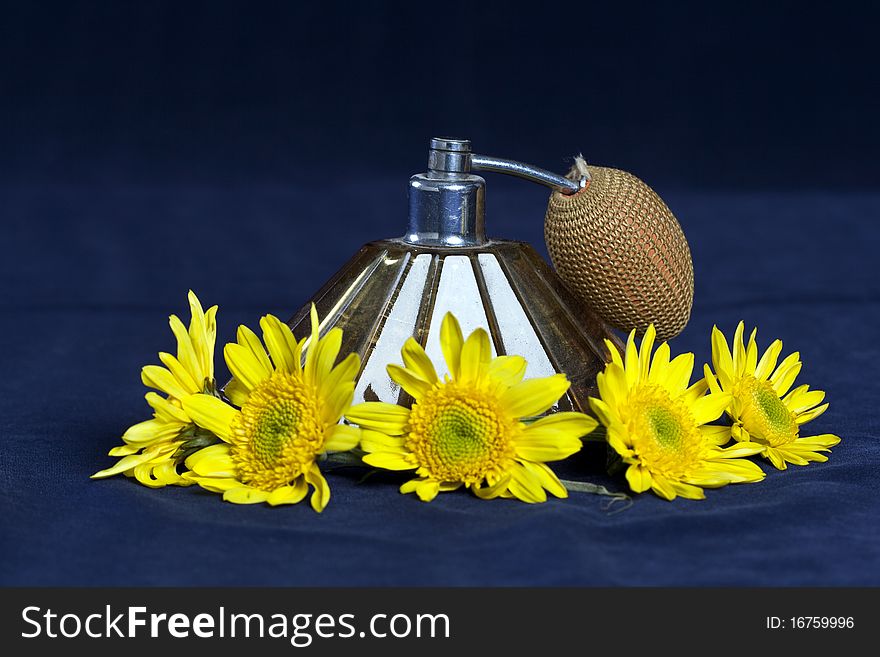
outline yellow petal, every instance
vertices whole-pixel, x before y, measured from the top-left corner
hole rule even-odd
[[[634,328],[629,334],[626,345],[624,357],[624,367],[627,383],[630,388],[637,383],[640,372],[638,352],[635,345],[635,336],[636,332]]]
[[[734,370],[732,356],[724,335],[716,326],[713,326],[711,338],[712,358],[714,368],[716,372],[723,372],[729,376],[733,376]]]
[[[517,355],[501,356],[492,359],[487,368],[487,374],[505,387],[511,387],[518,384],[522,381],[526,371],[527,363],[523,357]]]
[[[770,381],[773,388],[780,397],[784,396],[788,391],[803,367],[801,362],[796,361],[786,367],[784,362],[771,377]],[[799,357],[798,351],[791,356]]]
[[[794,412],[799,412],[817,405],[824,399],[824,392],[817,390],[810,392],[808,384],[804,384],[790,390],[782,399],[782,400],[788,408]],[[813,403],[808,404],[804,404],[805,400],[816,399]]]
[[[542,418],[526,426],[523,433],[533,438],[537,435],[554,436],[569,436],[579,439],[597,429],[598,423],[596,419],[583,413],[575,412],[557,412]]]
[[[697,486],[677,481],[670,481],[669,483],[673,489],[674,493],[679,496],[689,499],[698,500],[705,499],[705,493],[703,489]]]
[[[775,340],[768,348],[762,356],[755,370],[755,377],[759,380],[766,380],[775,369],[778,357],[782,350],[783,344],[780,340]]]
[[[623,458],[625,462],[630,463],[630,459],[634,458],[635,454],[623,437],[626,434],[622,432],[615,432],[613,433],[609,433],[606,438],[609,446]]]
[[[172,460],[167,460],[153,468],[152,474],[156,481],[163,485],[189,486],[193,483],[184,479],[177,471],[176,465]]]
[[[230,442],[232,433],[231,426],[238,413],[233,407],[212,396],[204,394],[189,395],[183,401],[184,408],[196,424],[210,431],[226,442]]]
[[[581,441],[575,438],[556,438],[528,437],[522,436],[517,440],[516,449],[517,456],[530,461],[554,461],[564,459],[580,450],[582,445]]]
[[[595,429],[598,423],[594,418],[580,413],[566,412],[550,415],[526,427],[516,439],[516,453],[523,458],[534,461],[551,461],[564,459],[580,450],[582,446],[580,438]]]
[[[353,382],[360,368],[360,357],[356,354],[351,352],[344,360],[334,367],[328,375],[322,379],[319,385],[322,396],[327,396],[343,382]]]
[[[682,393],[689,387],[694,365],[694,354],[689,352],[678,356],[671,361],[667,369],[667,374],[664,380],[660,382],[669,392],[674,398]]]
[[[757,330],[756,327],[751,333],[746,351],[745,365],[743,369],[744,373],[754,374],[757,366],[757,355],[758,351],[755,339]]]
[[[618,347],[609,339],[605,338],[604,343],[607,353],[606,361],[614,363],[623,368],[624,364]]]
[[[364,402],[350,408],[345,415],[349,421],[364,428],[383,432],[392,435],[403,435],[411,411],[403,407],[383,402]]]
[[[196,352],[202,366],[204,377],[212,380],[214,377],[214,365],[213,358],[216,335],[216,314],[219,306],[214,305],[206,311],[204,320],[205,328],[203,339],[193,342]]]
[[[705,377],[692,384],[689,388],[687,388],[680,399],[686,403],[692,403],[704,396],[709,386]]]
[[[471,486],[471,489],[476,496],[483,500],[493,499],[503,495],[508,488],[512,476],[508,473],[497,481],[487,486],[483,487],[476,485]]]
[[[670,360],[670,348],[667,342],[663,342],[656,350],[652,359],[648,379],[651,383],[656,383],[664,379]]]
[[[252,391],[262,382],[271,376],[271,372],[256,358],[248,347],[235,343],[230,343],[224,346],[224,356],[228,367],[234,378],[240,382],[248,392]]]
[[[460,369],[461,353],[464,341],[462,332],[458,320],[450,313],[446,313],[441,324],[441,333],[440,337],[441,345],[441,349],[449,371],[453,379],[458,379],[460,375]]]
[[[285,372],[292,373],[296,371],[296,366],[294,362],[294,353],[296,349],[296,341],[288,325],[279,320],[276,316],[270,314],[261,318],[260,324],[263,334],[263,339],[276,369]]]
[[[568,498],[568,492],[555,474],[549,467],[542,463],[536,463],[525,461],[520,463],[540,484],[545,489],[558,498]]]
[[[308,491],[308,486],[305,481],[305,477],[299,477],[294,484],[280,487],[271,492],[266,500],[269,505],[274,506],[286,504],[297,504],[305,497]]]
[[[187,330],[180,319],[175,315],[169,316],[169,325],[176,339],[178,347],[177,352],[177,358],[192,376],[196,381],[203,381],[206,377]]]
[[[311,467],[305,472],[305,481],[315,489],[310,499],[312,508],[318,513],[322,512],[327,505],[330,499],[330,488],[317,465],[313,463]]]
[[[426,480],[424,476],[407,481],[400,486],[399,491],[402,494],[406,494],[415,492],[417,486]]]
[[[147,444],[162,441],[174,439],[185,426],[177,423],[170,423],[156,419],[151,419],[133,425],[126,430],[122,437],[124,442],[142,447]]]
[[[249,390],[242,382],[237,379],[232,379],[223,389],[223,394],[229,399],[231,403],[240,408],[245,404],[249,395]]]
[[[316,359],[320,341],[320,325],[316,309],[313,302],[310,308],[310,319],[311,331],[306,343],[306,350],[305,363],[303,367],[304,374],[309,382],[315,382]]]
[[[600,386],[600,392],[601,398],[609,404],[615,407],[624,401],[628,395],[629,389],[625,373],[622,367],[615,363],[608,364],[602,376],[603,381]]]
[[[132,469],[141,464],[150,460],[151,456],[147,454],[133,454],[135,455],[126,456],[122,458],[114,465],[109,468],[102,470],[91,475],[93,479],[109,477]]]
[[[410,337],[404,344],[401,353],[405,367],[422,380],[432,385],[438,381],[438,378],[433,364],[423,348],[414,338]]]
[[[137,453],[141,448],[141,447],[137,445],[133,445],[125,444],[110,449],[107,456],[118,457],[126,456]]]
[[[604,426],[609,427],[615,422],[615,419],[611,407],[602,400],[590,397],[589,402],[592,410],[596,415]]]
[[[750,434],[740,423],[736,423],[731,426],[731,435],[734,439],[739,442],[750,442],[751,438]]]
[[[599,391],[599,397],[607,403],[616,407],[621,403],[622,399],[612,391],[608,383],[608,378],[605,372],[599,372],[596,377],[597,387]]]
[[[702,397],[693,402],[690,409],[696,423],[700,425],[716,420],[721,416],[732,400],[732,395],[727,393],[718,394],[714,393]]]
[[[464,343],[461,352],[459,380],[464,381],[471,381],[476,380],[491,361],[491,344],[487,332],[481,327],[472,332]]]
[[[753,462],[744,458],[717,459],[705,461],[700,469],[696,469],[688,474],[684,479],[689,483],[703,487],[716,488],[725,486],[732,483],[750,483],[760,481],[764,476],[763,471]]]
[[[745,346],[743,341],[744,327],[744,322],[740,321],[736,328],[733,340],[733,348],[732,352],[733,368],[737,377],[742,376],[744,372],[746,355]]]
[[[405,438],[401,436],[390,436],[380,432],[365,429],[361,431],[361,448],[367,452],[390,452],[401,455],[405,455],[409,452],[404,448]]]
[[[390,364],[386,366],[387,372],[391,379],[397,383],[410,395],[416,400],[420,399],[431,389],[431,385],[415,373],[396,364]]]
[[[257,335],[248,327],[244,325],[239,325],[237,333],[237,343],[249,351],[258,365],[260,369],[264,372],[266,377],[272,374],[273,368],[268,356],[265,348]]]
[[[500,402],[513,417],[531,417],[539,415],[551,408],[568,389],[570,385],[564,373],[548,377],[527,380],[506,390],[500,397]]]
[[[824,448],[830,448],[838,444],[841,440],[839,436],[832,434],[822,434],[820,435],[799,438],[795,442],[798,444],[817,446]]]
[[[227,489],[223,493],[223,500],[229,502],[237,504],[255,504],[265,502],[268,500],[270,494],[269,492],[245,486]]]
[[[240,488],[244,485],[235,478],[220,478],[202,477],[191,472],[187,472],[182,476],[189,482],[198,484],[202,488],[211,492],[218,493],[222,493],[228,490],[236,488]]]
[[[809,411],[800,413],[796,417],[796,423],[800,425],[804,424],[823,414],[829,406],[829,404],[825,403]]]
[[[137,466],[133,469],[132,473],[138,482],[145,486],[156,489],[165,487],[165,481],[158,478],[153,475],[157,468],[153,463],[145,463]]]
[[[415,463],[413,463],[409,456],[390,452],[375,452],[366,454],[362,458],[363,462],[374,467],[388,470],[401,471],[414,469],[418,467]]]
[[[189,332],[190,340],[201,367],[203,378],[208,379],[213,379],[213,355],[216,333],[216,323],[215,319],[217,310],[216,304],[204,313],[202,305],[195,293],[191,289],[188,294],[191,317]]]
[[[181,399],[192,393],[188,389],[177,380],[169,370],[163,367],[154,365],[148,365],[142,368],[142,380],[145,386],[157,389],[177,399]]]
[[[708,364],[704,364],[704,379],[710,391],[714,394],[722,394],[722,389],[718,383],[717,379],[713,374]]]
[[[699,428],[702,435],[713,444],[719,446],[727,444],[731,439],[731,429],[729,426],[713,425],[704,425]]]
[[[640,348],[639,359],[639,381],[648,381],[649,366],[651,361],[651,355],[656,335],[655,327],[652,322],[648,327],[642,339]]]
[[[542,503],[546,501],[547,497],[544,489],[537,478],[527,470],[524,466],[519,463],[515,463],[507,470],[511,477],[508,485],[508,489],[514,496],[522,501],[529,503]]]
[[[319,341],[315,359],[314,381],[319,382],[324,378],[329,375],[338,357],[341,348],[343,332],[340,328],[334,327],[329,330],[323,338]]]
[[[650,471],[646,468],[638,464],[634,464],[629,466],[626,472],[626,478],[632,490],[637,493],[643,492],[649,489],[652,484],[652,477]]]
[[[361,431],[359,428],[343,424],[336,424],[333,428],[324,445],[324,450],[337,452],[350,450],[357,446],[361,438]]]
[[[440,485],[438,481],[430,479],[418,482],[415,486],[415,491],[420,500],[424,502],[430,502],[436,497],[440,490]]]
[[[203,392],[204,381],[196,381],[190,373],[179,360],[169,353],[163,352],[159,352],[159,359],[185,389],[190,393]]]
[[[787,465],[786,461],[778,450],[768,446],[764,454],[778,470],[787,470]]]
[[[343,414],[349,407],[353,399],[354,388],[355,384],[352,380],[337,386],[336,388],[324,401],[322,412],[324,421],[329,424],[333,424],[337,423]]]
[[[189,424],[190,418],[178,404],[172,402],[156,393],[151,391],[145,394],[145,398],[147,402],[153,409],[158,417],[166,421],[172,421],[181,424]]]
[[[229,445],[224,443],[212,445],[197,451],[188,457],[185,462],[186,467],[198,475],[207,477],[232,478],[237,476],[236,468],[230,454]]]
[[[653,477],[651,483],[651,489],[659,496],[669,501],[673,500],[677,496],[676,491],[671,482],[662,477]]]

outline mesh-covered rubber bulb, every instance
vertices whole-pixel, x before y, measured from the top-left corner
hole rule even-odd
[[[661,198],[640,179],[622,170],[588,165],[579,157],[569,176],[582,176],[586,170],[590,179],[585,188],[569,197],[555,191],[550,198],[545,219],[545,240],[555,269],[571,291],[608,324],[627,332],[635,328],[640,334],[653,322],[659,339],[668,339],[680,333],[690,317],[694,291],[693,266],[689,246],[678,222]]]

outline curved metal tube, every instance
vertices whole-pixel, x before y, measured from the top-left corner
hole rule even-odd
[[[546,170],[514,160],[476,154],[471,154],[470,161],[471,169],[498,172],[526,179],[552,188],[566,195],[574,194],[585,187],[587,181],[585,177],[579,180],[572,180]]]

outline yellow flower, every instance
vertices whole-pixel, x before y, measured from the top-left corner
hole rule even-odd
[[[142,368],[142,380],[145,385],[165,393],[165,397],[155,392],[148,392],[145,399],[155,412],[153,418],[134,425],[127,430],[122,437],[124,444],[111,450],[108,455],[123,457],[113,466],[94,474],[91,478],[103,478],[121,473],[134,477],[144,485],[157,488],[172,484],[187,485],[191,484],[178,474],[177,465],[182,459],[180,450],[217,442],[215,437],[196,426],[182,406],[182,399],[196,392],[212,392],[215,386],[214,379],[213,356],[216,333],[216,305],[204,312],[196,295],[190,290],[188,297],[191,313],[191,319],[188,331],[176,314],[169,317],[170,327],[177,341],[177,357],[163,351],[158,357],[164,366],[149,365]]]
[[[668,344],[663,342],[651,357],[656,333],[652,324],[647,330],[638,351],[635,344],[635,331],[630,333],[623,359],[612,343],[605,341],[613,360],[597,378],[600,399],[591,398],[591,406],[606,428],[608,442],[627,465],[626,477],[631,489],[638,493],[651,489],[661,497],[671,500],[678,496],[694,499],[704,499],[704,488],[720,487],[732,483],[757,482],[765,475],[758,466],[743,457],[759,453],[762,447],[745,442],[724,450],[720,446],[729,440],[729,428],[705,425],[720,416],[732,397],[717,390],[707,395],[707,383],[703,379],[689,387],[694,361],[693,353],[682,354],[671,360]]]
[[[412,409],[381,402],[366,402],[351,408],[345,417],[363,428],[362,449],[368,453],[362,458],[368,465],[391,470],[415,470],[417,477],[400,486],[401,493],[415,492],[422,501],[430,501],[441,491],[452,491],[464,485],[481,498],[512,497],[531,503],[547,501],[546,490],[558,497],[567,497],[566,489],[544,462],[565,458],[581,449],[580,438],[598,425],[594,419],[581,413],[560,412],[527,424],[520,420],[545,413],[570,387],[564,374],[523,381],[527,362],[520,356],[491,357],[490,339],[484,329],[476,329],[465,341],[459,324],[452,314],[446,313],[441,326],[440,343],[450,374],[441,381],[424,349],[411,337],[401,350],[404,367],[388,365],[388,373],[414,400]]]
[[[731,351],[723,334],[717,327],[712,327],[712,358],[717,380],[708,365],[704,367],[707,381],[714,390],[731,393],[733,399],[726,410],[733,422],[730,433],[738,441],[751,441],[759,443],[762,448],[761,454],[770,460],[777,469],[784,470],[788,464],[805,465],[812,461],[823,462],[828,459],[823,453],[839,443],[840,438],[832,433],[804,437],[800,435],[800,427],[823,413],[829,406],[822,403],[826,394],[819,390],[810,390],[807,384],[790,390],[802,366],[798,352],[792,353],[777,366],[777,361],[782,349],[782,342],[776,339],[759,359],[754,329],[746,347],[743,340],[744,325],[741,321],[736,328]]]
[[[207,490],[222,493],[224,500],[241,504],[266,502],[271,505],[299,503],[306,495],[310,484],[314,489],[310,503],[318,513],[324,509],[330,499],[330,489],[316,462],[316,458],[328,451],[347,451],[359,444],[360,432],[357,428],[337,423],[353,399],[354,379],[360,367],[359,357],[354,353],[334,367],[341,345],[342,331],[334,327],[320,340],[317,314],[313,305],[311,311],[312,333],[307,347],[305,339],[297,343],[289,327],[273,315],[266,315],[260,320],[265,348],[253,331],[244,326],[238,327],[237,342],[225,345],[224,356],[234,378],[224,391],[239,410],[210,395],[196,394],[184,399],[184,407],[196,423],[220,437],[223,442],[200,450],[186,459],[187,477]],[[304,349],[306,353],[304,365],[301,358]]]

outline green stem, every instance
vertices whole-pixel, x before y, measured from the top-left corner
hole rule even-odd
[[[590,442],[605,442],[607,437],[606,431],[604,426],[600,425],[590,433],[586,435],[581,437],[581,441],[585,443]]]
[[[568,491],[592,494],[608,497],[609,499],[604,507],[606,511],[610,511],[612,506],[619,502],[623,504],[622,507],[613,511],[615,513],[628,509],[632,504],[632,498],[627,493],[610,491],[604,486],[588,482],[568,480],[561,479],[560,481]]]
[[[328,468],[345,467],[368,467],[362,460],[362,456],[366,453],[358,449],[344,452],[330,452],[326,453],[321,456],[321,462],[327,464]]]

